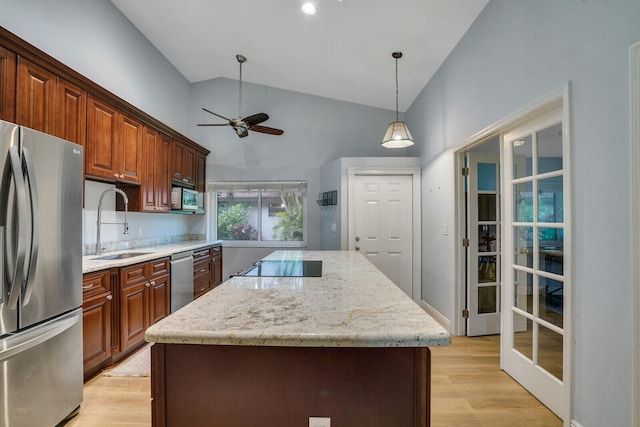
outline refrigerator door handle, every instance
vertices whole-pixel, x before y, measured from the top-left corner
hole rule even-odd
[[[27,179],[29,192],[29,198],[31,206],[31,252],[29,258],[29,263],[26,275],[26,286],[23,294],[22,302],[23,307],[29,303],[34,284],[34,277],[39,251],[39,239],[40,235],[39,224],[40,224],[38,194],[37,190],[35,173],[30,154],[27,148],[23,147],[22,152],[22,159],[23,171]]]
[[[8,210],[9,192],[11,178],[13,178],[15,189],[15,203],[17,207],[17,240],[17,245],[12,274],[9,268],[5,269],[6,273],[2,281],[9,282],[9,291],[7,305],[9,309],[16,309],[24,277],[24,267],[26,252],[26,242],[25,244],[26,226],[22,218],[26,211],[26,200],[25,185],[18,148],[15,144],[8,149],[7,163],[4,169],[0,186],[4,191],[3,209],[0,211],[2,215],[0,221],[7,229],[12,225],[7,223],[9,216]],[[7,250],[2,261],[8,265],[8,255]],[[6,249],[7,243],[7,234],[5,230],[5,242],[2,242]]]

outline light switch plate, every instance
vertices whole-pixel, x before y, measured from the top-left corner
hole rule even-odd
[[[330,427],[331,422],[330,424],[331,419],[326,417],[309,417],[309,427]]]

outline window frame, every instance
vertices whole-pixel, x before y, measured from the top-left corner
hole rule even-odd
[[[224,247],[255,248],[267,248],[271,247],[276,248],[304,248],[307,244],[307,233],[308,229],[307,225],[308,203],[308,189],[306,181],[239,181],[235,182],[212,182],[208,183],[207,190],[210,195],[210,204],[211,210],[210,225],[212,234],[218,240],[222,240]],[[299,241],[269,240],[262,240],[262,210],[269,207],[263,204],[262,197],[262,193],[272,191],[281,191],[300,191],[302,194],[302,217],[303,240]],[[259,212],[257,224],[258,240],[228,240],[218,239],[218,192],[231,191],[236,191],[259,192],[258,201],[258,208]]]

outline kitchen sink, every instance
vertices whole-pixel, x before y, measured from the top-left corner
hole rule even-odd
[[[153,252],[125,252],[127,253],[123,253],[111,255],[107,255],[94,258],[94,260],[117,260],[130,258],[140,256],[151,254]]]

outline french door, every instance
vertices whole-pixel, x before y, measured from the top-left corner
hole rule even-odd
[[[467,308],[468,312],[467,331],[468,336],[500,334],[501,257],[500,252],[501,248],[500,199],[500,153],[470,151],[466,154],[468,173],[467,178],[467,225],[469,245],[467,260]]]
[[[566,335],[571,286],[570,273],[569,205],[570,197],[568,166],[568,143],[563,125],[562,109],[558,107],[506,133],[503,138],[505,172],[503,176],[504,202],[504,225],[503,277],[504,297],[502,318],[501,363],[505,370],[561,418],[569,416],[567,398],[570,360],[569,355],[570,344]]]

